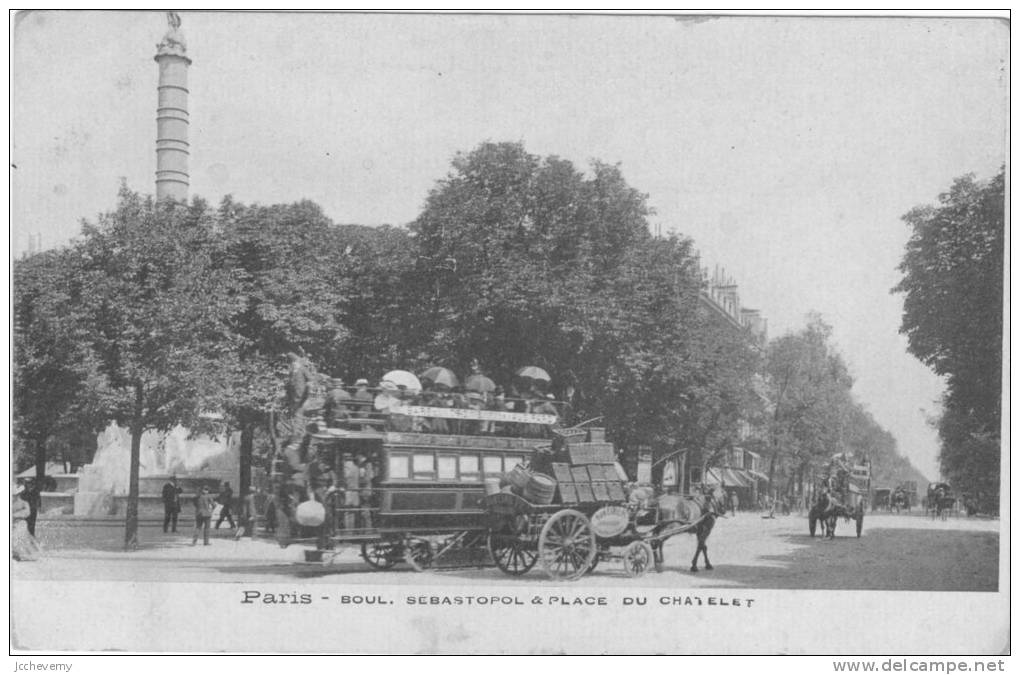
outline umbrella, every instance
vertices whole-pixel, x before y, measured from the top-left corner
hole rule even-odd
[[[486,376],[479,374],[472,374],[465,381],[465,389],[469,391],[473,391],[481,393],[490,393],[495,391],[496,385],[491,379]]]
[[[547,372],[543,369],[535,366],[527,366],[517,371],[516,375],[522,378],[526,378],[538,381],[551,382],[551,378]]]
[[[422,388],[420,381],[413,373],[402,370],[394,370],[387,373],[382,377],[382,381],[387,381],[391,382],[399,387],[403,387],[407,390],[413,392],[420,392]]]
[[[432,367],[420,374],[420,380],[428,380],[436,385],[445,386],[452,389],[459,386],[459,381],[455,374],[449,369],[441,367]]]

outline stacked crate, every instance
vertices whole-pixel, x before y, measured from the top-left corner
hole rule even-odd
[[[561,504],[573,504],[589,502],[620,501],[625,499],[623,483],[615,467],[615,451],[612,443],[602,442],[569,442],[566,449],[570,463],[552,463],[553,472],[558,484]]]

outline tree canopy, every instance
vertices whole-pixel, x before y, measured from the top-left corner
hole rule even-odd
[[[647,196],[627,184],[620,167],[593,160],[584,170],[561,158],[532,156],[520,143],[485,143],[454,158],[449,174],[437,182],[410,228],[336,225],[312,202],[247,206],[228,197],[214,210],[202,201],[157,203],[123,189],[116,209],[83,226],[83,235],[68,248],[19,261],[15,269],[15,415],[19,435],[40,454],[64,428],[100,428],[112,420],[128,427],[133,440],[127,544],[134,542],[141,432],[183,424],[202,429],[207,411],[223,412],[226,424],[241,431],[242,473],[252,462],[255,433],[272,433],[271,414],[281,411],[286,352],[305,353],[324,375],[374,379],[393,367],[417,371],[439,364],[464,373],[474,358],[497,383],[510,384],[518,367],[535,364],[551,372],[554,393],[571,403],[573,421],[602,416],[613,440],[625,448],[650,447],[657,456],[678,452],[703,467],[738,445],[748,446],[748,427],[764,429],[773,469],[788,477],[842,447],[889,447],[890,438],[853,402],[847,368],[829,344],[829,328],[819,321],[766,347],[753,335],[707,307],[701,265],[689,238],[651,236]]]
[[[168,430],[178,424],[199,426],[201,412],[219,410],[229,385],[229,373],[235,370],[239,336],[231,330],[228,319],[239,311],[243,300],[238,282],[230,272],[214,265],[223,252],[209,209],[198,199],[189,206],[174,202],[154,203],[122,188],[117,209],[100,217],[97,224],[85,224],[82,237],[67,254],[73,270],[67,289],[76,307],[72,320],[88,339],[89,352],[94,355],[108,418],[129,429],[132,441],[125,547],[135,546],[137,538],[138,481],[141,435],[149,429]]]
[[[909,351],[946,380],[946,393],[939,428],[942,445],[940,460],[943,473],[962,490],[990,497],[998,493],[1000,423],[1001,419],[1004,232],[1004,169],[990,180],[981,183],[972,174],[956,179],[950,189],[938,197],[938,204],[915,207],[902,218],[913,231],[898,269],[904,276],[892,292],[904,294],[904,312],[900,331],[907,336]]]

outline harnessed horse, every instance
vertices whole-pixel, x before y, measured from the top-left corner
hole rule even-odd
[[[654,536],[678,526],[689,528],[684,530],[696,536],[697,544],[695,553],[691,563],[690,572],[698,572],[697,564],[699,555],[704,555],[705,570],[713,570],[707,551],[707,542],[717,518],[724,515],[726,509],[711,488],[703,487],[701,493],[686,498],[673,495],[662,496],[658,500],[659,523],[653,531]],[[665,538],[653,541],[652,546],[657,571],[661,571],[663,564],[662,546]]]
[[[945,489],[940,487],[935,492],[934,498],[933,519],[937,519],[946,520],[949,513],[955,505],[956,501],[954,497],[947,495]]]
[[[833,482],[830,477],[822,481],[822,491],[813,510],[817,515],[818,521],[822,526],[822,538],[834,539],[837,520],[840,516],[848,521],[852,516],[850,510],[833,496]],[[811,534],[815,533],[812,524]]]

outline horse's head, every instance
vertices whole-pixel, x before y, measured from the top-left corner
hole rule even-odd
[[[706,484],[702,484],[699,489],[702,498],[701,509],[704,514],[710,514],[716,516],[721,516],[725,514],[726,510],[723,500],[723,490],[718,486],[711,486]]]

